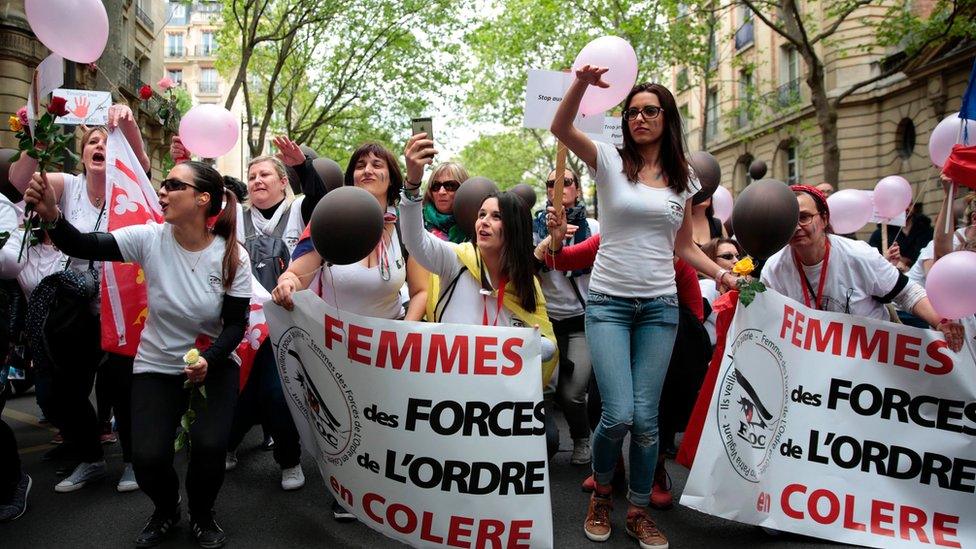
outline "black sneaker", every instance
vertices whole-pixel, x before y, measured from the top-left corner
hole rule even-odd
[[[143,548],[153,547],[161,543],[166,537],[171,528],[180,521],[180,512],[178,507],[173,513],[169,514],[155,512],[151,515],[143,529],[137,537],[135,541],[136,547]]]
[[[213,511],[202,517],[198,518],[191,518],[191,527],[194,537],[199,545],[205,549],[209,549],[223,547],[226,542],[226,535],[215,520]]]
[[[30,476],[23,472],[10,501],[0,505],[0,522],[5,522],[15,520],[23,515],[27,507],[27,498],[32,486],[32,480]]]
[[[338,500],[334,500],[332,506],[333,519],[338,522],[353,522],[357,520],[357,517],[352,513],[347,510],[340,504]]]
[[[270,451],[274,450],[275,446],[275,442],[272,436],[268,435],[264,439],[261,444],[261,449],[264,451]]]

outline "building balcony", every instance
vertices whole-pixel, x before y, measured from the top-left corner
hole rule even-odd
[[[801,100],[800,85],[800,79],[794,79],[778,87],[776,91],[776,102],[779,107],[784,108],[798,104]]]
[[[154,32],[154,23],[150,15],[145,11],[137,4],[135,7],[135,11],[136,19],[150,31],[151,33]]]
[[[216,56],[216,45],[195,45],[193,51],[194,57],[212,57]]]
[[[165,57],[170,58],[181,58],[186,56],[186,49],[181,47],[179,48],[173,48],[167,47],[165,50]]]
[[[215,81],[202,81],[198,83],[198,92],[202,94],[219,94],[219,83]]]
[[[754,43],[754,25],[751,20],[743,23],[735,33],[735,48],[737,52],[750,46]]]

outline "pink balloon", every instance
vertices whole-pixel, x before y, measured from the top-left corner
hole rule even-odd
[[[960,132],[961,120],[956,112],[941,121],[932,132],[929,141],[928,148],[931,161],[937,167],[942,167],[950,154],[953,146],[963,140]],[[966,124],[969,138],[968,145],[976,144],[976,121],[967,120]]]
[[[190,109],[181,119],[179,134],[183,144],[190,152],[205,158],[217,158],[229,152],[238,142],[240,130],[238,121],[231,112],[224,108],[213,104],[200,104]]]
[[[900,176],[889,176],[882,179],[876,184],[873,197],[875,208],[881,218],[890,219],[902,214],[912,204],[913,192],[910,183],[904,178]]]
[[[26,0],[25,5],[26,16],[31,28],[41,42],[49,49],[66,59],[81,63],[92,63],[99,59],[106,46],[109,33],[109,23],[104,4],[98,0]]]
[[[725,187],[719,184],[712,196],[712,204],[714,212],[714,216],[723,223],[727,221],[731,215],[733,210],[733,198],[731,192]]]
[[[870,195],[863,191],[851,189],[846,189],[831,194],[827,200],[830,213],[830,223],[836,233],[841,234],[853,233],[862,228],[871,219],[873,207]]]
[[[596,39],[587,44],[576,57],[572,68],[574,72],[585,65],[609,68],[602,79],[609,84],[608,88],[589,86],[584,94],[580,106],[580,113],[587,115],[601,113],[619,104],[632,89],[636,81],[638,69],[636,53],[631,45],[624,39],[614,36],[606,36]]]
[[[960,319],[976,313],[976,291],[973,291],[973,282],[976,278],[976,252],[966,251],[959,251],[948,254],[935,262],[928,275],[925,284],[928,297],[934,309],[941,317],[953,320]]]

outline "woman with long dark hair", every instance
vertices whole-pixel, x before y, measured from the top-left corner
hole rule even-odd
[[[133,463],[137,481],[156,508],[135,542],[138,547],[156,546],[180,517],[179,481],[173,465],[175,434],[188,404],[189,392],[183,387],[186,381],[206,387],[205,406],[196,406],[196,418],[190,428],[190,450],[186,482],[192,531],[202,547],[221,547],[227,539],[214,518],[213,507],[224,476],[224,458],[239,385],[239,361],[233,352],[243,337],[251,293],[251,278],[248,255],[236,240],[236,198],[224,188],[223,178],[211,167],[197,161],[177,164],[160,186],[159,197],[165,223],[124,227],[110,233],[81,233],[66,219],[57,205],[53,186],[42,179],[35,179],[24,196],[44,221],[54,224],[49,233],[54,243],[68,255],[88,260],[137,262],[142,266],[147,282],[149,311],[134,362],[132,387]],[[187,366],[183,357],[203,334],[214,342],[200,353],[199,361]],[[208,219],[218,216],[211,230]]]
[[[734,285],[734,277],[707,258],[693,241],[690,212],[692,196],[701,188],[686,160],[680,116],[671,92],[659,84],[642,83],[632,89],[624,101],[622,126],[624,142],[623,148],[595,142],[572,125],[587,86],[607,87],[602,77],[606,69],[587,65],[578,70],[550,126],[554,135],[587,164],[597,183],[602,237],[590,283],[586,314],[586,333],[598,386],[603,399],[601,419],[593,437],[593,470],[596,483],[583,528],[589,540],[604,541],[610,537],[611,484],[615,463],[626,433],[631,433],[627,530],[644,547],[667,548],[667,540],[647,514],[658,451],[658,405],[677,329],[678,309],[673,258],[675,254],[698,270],[713,273],[717,284]]]

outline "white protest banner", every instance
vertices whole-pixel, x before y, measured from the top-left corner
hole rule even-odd
[[[64,70],[64,60],[59,54],[52,53],[41,62],[36,69],[37,75],[38,96],[43,99],[50,93],[63,84]]]
[[[623,145],[622,122],[620,115],[613,116],[604,116],[603,131],[600,133],[589,133],[587,134],[591,139],[611,144],[620,147]]]
[[[295,309],[290,312],[270,304],[266,313],[284,392],[305,448],[315,459],[331,493],[363,523],[388,536],[417,547],[465,547],[552,548],[552,525],[540,376],[540,339],[532,329],[390,321],[338,311],[307,290],[294,295]]]
[[[869,223],[886,223],[891,226],[896,226],[901,227],[905,225],[907,217],[906,213],[902,212],[898,215],[890,219],[886,219],[880,216],[880,215],[877,211],[876,207],[874,207]],[[873,206],[873,190],[865,190],[860,192],[866,193],[871,199]]]
[[[553,118],[565,92],[574,79],[573,73],[535,69],[529,69],[526,90],[523,123],[523,127],[533,129],[549,129]],[[600,114],[587,116],[578,115],[574,121],[574,126],[586,133],[594,133],[599,134],[603,132],[604,116]]]
[[[59,124],[74,125],[84,124],[89,125],[108,125],[108,110],[112,103],[111,92],[102,91],[63,89],[58,89],[54,91],[54,96],[63,97],[67,100],[66,104],[69,114],[65,116],[56,118],[55,123]]]
[[[971,345],[960,353],[952,352],[937,332],[842,314],[814,310],[768,290],[745,308],[740,303],[733,320],[694,463],[680,503],[718,517],[842,542],[875,547],[972,547],[976,542],[976,366]]]

